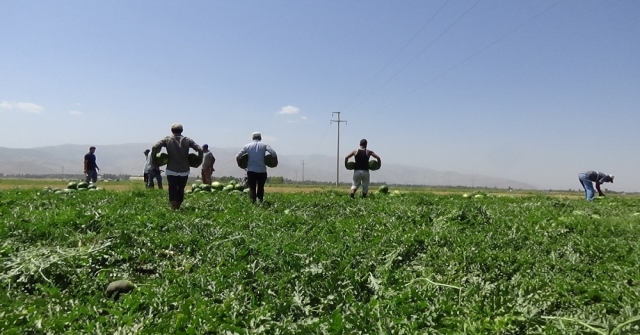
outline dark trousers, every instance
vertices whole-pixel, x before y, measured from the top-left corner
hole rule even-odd
[[[188,176],[175,176],[167,175],[167,179],[169,194],[169,201],[173,201],[182,202],[184,199],[184,189],[186,186],[188,180]]]
[[[162,186],[162,179],[161,172],[158,170],[150,170],[147,176],[147,180],[146,184],[147,188],[149,188],[153,189],[155,185],[154,184],[154,180],[156,180],[158,185],[159,190],[160,189],[164,188]]]
[[[146,185],[148,180],[148,175],[149,175],[146,171],[143,175],[143,177],[145,185]]]
[[[249,195],[252,202],[256,202],[256,198],[263,202],[264,192],[264,186],[266,182],[267,178],[267,172],[261,173],[247,171],[247,178],[248,178],[247,182],[249,189]]]

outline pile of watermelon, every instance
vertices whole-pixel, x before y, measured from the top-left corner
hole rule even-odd
[[[235,180],[231,180],[228,184],[224,184],[219,182],[214,182],[210,185],[200,183],[196,183],[192,184],[191,188],[186,192],[191,193],[198,193],[202,192],[207,193],[224,193],[235,194],[248,193],[249,189],[245,189],[243,185],[239,183]]]

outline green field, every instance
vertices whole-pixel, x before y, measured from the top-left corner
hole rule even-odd
[[[366,199],[348,199],[347,189],[310,192],[267,192],[265,205],[251,205],[245,194],[203,193],[188,194],[181,211],[170,211],[165,191],[137,189],[55,194],[33,187],[0,190],[0,334],[463,334],[639,334],[640,296],[640,199],[611,196],[591,203],[578,199],[535,196],[463,198],[460,194],[405,193],[399,196],[373,195]],[[121,279],[131,280],[137,287],[115,300],[104,293],[110,282]]]

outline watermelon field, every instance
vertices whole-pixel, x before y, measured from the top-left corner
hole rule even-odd
[[[540,195],[522,196],[439,194],[428,192],[400,192],[350,199],[347,189],[306,192],[267,192],[264,204],[252,205],[244,192],[200,191],[188,194],[180,211],[169,210],[166,191],[138,189],[124,190],[58,191],[34,188],[0,190],[0,334],[636,334],[640,333],[640,199],[614,195],[594,201]]]

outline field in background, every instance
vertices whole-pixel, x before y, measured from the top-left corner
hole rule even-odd
[[[507,196],[520,196],[543,195],[576,199],[583,197],[583,193],[579,192],[560,191],[522,190],[515,190],[511,191],[504,189],[462,188],[455,188],[420,186],[396,186],[390,185],[390,188],[400,190],[404,192],[427,192],[435,194],[456,194],[471,193],[477,191],[481,191],[485,193]],[[50,187],[65,188],[69,181],[64,181],[57,179],[22,179],[0,178],[0,190],[6,189],[21,188],[27,189],[34,188]],[[331,190],[348,192],[349,186],[345,184],[339,187],[326,185],[310,185],[296,184],[272,185],[266,184],[267,192],[290,193],[305,193]],[[135,180],[133,181],[99,181],[99,187],[109,190],[124,191],[129,190],[144,189],[143,180]],[[637,193],[633,195],[625,195],[624,197],[640,197]],[[624,196],[622,195],[609,195],[612,196]],[[166,184],[166,178],[162,181]],[[376,190],[377,186],[371,189]]]

